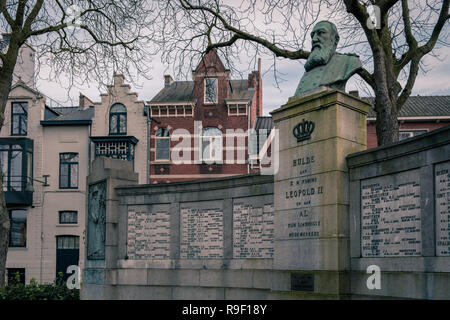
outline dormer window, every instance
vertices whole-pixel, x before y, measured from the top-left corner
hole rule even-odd
[[[126,135],[127,131],[127,112],[126,108],[123,104],[117,103],[111,107],[109,121],[110,119],[109,125],[110,123],[109,129],[110,127],[109,134],[112,135]]]
[[[204,83],[204,100],[205,104],[214,104],[218,102],[218,83],[217,78],[205,78]]]

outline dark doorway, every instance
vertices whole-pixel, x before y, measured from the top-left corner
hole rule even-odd
[[[79,236],[70,236],[66,235],[57,237],[56,270],[57,278],[60,271],[63,275],[62,280],[65,282],[71,274],[67,274],[67,268],[72,265],[78,266],[79,260]]]

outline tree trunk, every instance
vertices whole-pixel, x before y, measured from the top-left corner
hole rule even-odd
[[[4,116],[13,77],[14,68],[16,64],[18,54],[20,47],[19,41],[13,36],[11,39],[7,53],[3,61],[3,64],[0,69],[0,130],[2,129],[4,122]],[[9,213],[7,209],[4,194],[2,169],[0,172],[0,287],[3,287],[5,283],[6,263],[9,242],[10,224]]]
[[[379,99],[379,97],[376,97],[375,102],[375,110],[377,115],[376,126],[376,133],[379,146],[398,141],[398,131],[399,129],[397,117],[397,106],[395,105],[387,99]],[[380,100],[389,101],[387,103]]]

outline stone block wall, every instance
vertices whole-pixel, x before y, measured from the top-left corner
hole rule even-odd
[[[353,298],[365,298],[369,297],[393,298],[450,299],[450,126],[394,144],[365,151],[347,156],[350,176],[350,220],[351,289]],[[368,277],[367,268],[374,265],[380,268],[380,288],[369,289],[366,283]]]

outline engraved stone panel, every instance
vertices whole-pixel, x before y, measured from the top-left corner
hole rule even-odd
[[[180,257],[183,259],[215,259],[223,257],[223,210],[221,202],[202,202],[204,203],[183,204],[180,209],[181,230],[180,249]]]
[[[170,218],[168,205],[151,205],[149,206],[142,206],[130,207],[128,211],[128,224],[127,253],[129,259],[168,259],[170,255]]]
[[[368,257],[416,256],[421,256],[421,222],[420,191],[419,170],[412,170],[407,172],[399,173],[387,176],[378,177],[361,181],[361,233],[362,257]]]
[[[88,212],[87,235],[87,258],[90,260],[101,260],[105,259],[105,248],[106,226],[106,180],[90,185],[88,189]]]
[[[243,198],[234,200],[233,209],[233,258],[272,258],[274,249],[274,208],[273,203],[264,204],[264,197],[256,197],[252,198]]]
[[[435,200],[436,222],[436,256],[450,256],[450,162],[444,162],[446,163],[439,164],[435,166]]]

